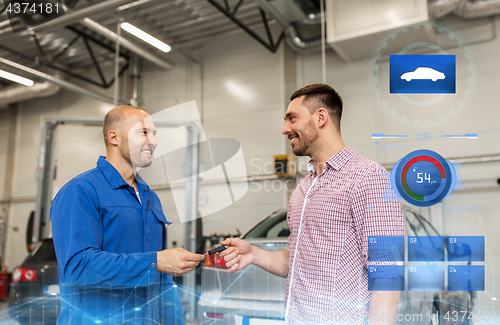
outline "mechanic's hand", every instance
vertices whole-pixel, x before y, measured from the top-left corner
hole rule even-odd
[[[188,251],[182,248],[176,248],[174,249],[168,249],[161,251],[157,252],[157,271],[167,273],[173,275],[181,275],[191,271],[195,269],[199,262],[203,260],[204,256],[199,254],[195,254]]]
[[[231,246],[229,248],[219,253],[220,256],[224,258],[227,267],[230,274],[236,271],[240,270],[253,263],[255,259],[254,251],[253,247],[247,242],[238,238],[228,238],[220,244],[225,245]]]

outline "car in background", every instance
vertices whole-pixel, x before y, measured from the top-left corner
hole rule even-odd
[[[262,324],[284,324],[284,298],[286,283],[286,279],[271,274],[252,264],[240,271],[228,275],[224,260],[217,254],[205,258],[204,265],[201,276],[201,291],[198,303],[197,318],[199,324],[223,325]],[[450,316],[455,311],[467,311],[472,312],[475,292],[421,291],[405,291],[401,293],[398,313],[404,315],[422,314],[422,320],[415,319],[398,322],[398,324],[429,324],[433,325],[444,324],[467,324],[467,317],[461,322],[453,322],[443,318],[448,311]],[[266,250],[275,251],[287,249],[288,245],[289,228],[286,222],[287,210],[279,210],[266,217],[241,237],[252,245]],[[430,222],[418,213],[410,209],[404,209],[405,227],[405,236],[440,236],[438,232]],[[430,313],[435,314],[439,311],[439,317],[430,317]]]
[[[22,325],[43,325],[56,324],[61,307],[58,281],[57,264],[53,241],[50,238],[42,240],[37,244],[23,263],[19,267],[15,268],[12,274],[12,281],[8,301],[8,311],[10,318]]]
[[[201,276],[201,294],[198,304],[197,316],[199,325],[206,324],[236,324],[253,323],[265,320],[265,324],[284,324],[284,295],[286,284],[286,279],[271,274],[252,264],[242,270],[228,275],[224,260],[217,254],[206,257]],[[249,231],[240,237],[253,245],[266,250],[275,251],[283,250],[288,248],[288,237],[290,233],[286,220],[287,210],[278,210],[265,218]]]

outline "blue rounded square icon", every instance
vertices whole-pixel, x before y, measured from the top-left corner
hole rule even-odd
[[[452,94],[456,93],[456,59],[455,55],[390,55],[390,93],[411,94]]]

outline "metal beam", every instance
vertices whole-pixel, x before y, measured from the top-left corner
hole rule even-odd
[[[132,93],[130,101],[131,105],[131,106],[135,106],[137,107],[140,105],[139,100],[139,84],[141,72],[141,65],[140,58],[136,55],[135,54],[132,58],[132,65],[130,71],[130,76],[132,80]]]
[[[68,26],[65,28],[83,37],[85,37],[95,43],[108,50],[113,53],[114,53],[115,49],[114,47],[106,43],[94,36],[94,35],[81,30],[83,28],[76,28],[72,26]],[[122,57],[126,57],[128,60],[128,57],[122,53],[121,52]]]
[[[43,57],[41,58],[45,57],[45,54],[41,45],[36,35],[37,34],[32,34],[33,39],[36,44],[37,47],[39,51],[41,56]]]
[[[9,136],[7,144],[7,157],[6,162],[7,162],[5,171],[4,196],[5,199],[11,199],[12,195],[12,192],[14,169],[15,147],[16,141],[19,111],[18,104],[16,103],[10,105],[10,115]],[[3,214],[4,212],[3,223],[0,228],[1,232],[0,231],[1,252],[0,250],[1,260],[0,265],[5,265],[5,254],[7,245],[9,226],[11,218],[10,215],[12,202],[8,201],[3,204]]]
[[[88,16],[100,13],[107,10],[116,8],[120,6],[134,2],[133,0],[109,0],[77,11],[73,11],[53,20],[29,29],[30,32],[37,32],[49,30],[58,27],[66,25],[70,25]],[[122,46],[144,58],[168,70],[172,69],[174,65],[171,63],[156,56],[127,40],[123,38],[118,38],[115,33],[87,18],[85,20],[80,22],[86,27],[116,42],[118,40]]]
[[[79,93],[99,100],[105,102],[113,104],[113,98],[93,92],[79,86],[73,84],[66,81],[31,68],[27,67],[6,59],[0,57],[0,63],[20,70],[26,72],[43,79],[51,82],[71,91]]]
[[[80,37],[80,34],[76,34],[78,35],[66,45],[64,49],[63,49],[52,59],[50,63],[53,63],[71,47]]]
[[[119,71],[118,75],[119,77],[122,76],[122,75],[129,66],[129,65],[128,61],[127,64],[124,65]],[[109,88],[115,81],[115,75],[107,85],[106,88]],[[119,100],[118,102],[120,102]],[[128,102],[127,103],[128,105]]]
[[[75,73],[63,67],[56,65],[52,62],[45,65],[31,57],[27,56],[20,52],[11,49],[4,46],[0,45],[0,49],[11,53],[32,62],[35,62],[43,67],[48,67],[65,73],[71,76],[92,84],[106,89],[110,87],[114,82],[114,78],[108,83],[104,81],[100,83],[81,75]],[[114,50],[105,44],[96,39],[90,35],[86,35],[86,34],[72,27],[67,27],[67,29],[71,30],[79,35],[76,38],[72,40],[70,44],[65,47],[57,56],[58,57],[68,50],[69,47],[80,37],[84,38],[85,44],[89,40],[102,47],[114,53]],[[129,59],[127,55],[119,54],[128,61],[120,70],[119,75],[121,76],[124,70],[128,67],[128,63]],[[98,64],[97,63],[90,50],[89,54],[93,60],[94,64]],[[96,69],[100,70],[98,65],[96,65]]]
[[[227,17],[235,23],[246,32],[265,47],[271,51],[272,53],[276,52],[278,48],[282,38],[280,35],[279,41],[275,44],[269,44],[265,41],[256,33],[252,30],[239,19],[231,12],[227,10],[215,0],[206,0],[210,3],[215,7]],[[262,16],[263,24],[266,25],[267,21],[266,16]]]
[[[54,166],[53,158],[55,134],[55,130],[56,124],[47,122],[41,126],[38,169],[38,178],[35,212],[33,223],[33,229],[31,243],[33,246],[37,244],[41,238],[45,238],[48,232],[46,232],[49,223],[49,219],[44,216],[49,215],[50,205],[50,201],[52,198],[52,185]]]
[[[233,9],[232,14],[235,15],[236,15],[237,12],[239,8],[243,2],[245,0],[239,0],[239,1]]]
[[[60,71],[70,76],[84,81],[99,87],[107,89],[114,83],[114,76],[109,83],[105,84],[100,83],[80,75],[72,73],[72,72],[63,68],[53,65],[48,65],[48,67],[52,68],[52,69]],[[120,75],[121,76],[123,72],[127,67],[128,69],[128,63],[121,68],[119,76]]]
[[[265,0],[254,0],[258,5],[282,26],[285,31],[287,38],[288,43],[295,51],[304,52],[316,50],[320,49],[322,45],[322,41],[321,38],[317,39],[305,40],[300,38],[295,27],[291,23],[271,4]]]
[[[271,46],[274,47],[274,42],[272,37],[272,33],[271,32],[268,24],[266,15],[264,11],[260,8],[259,9],[261,14],[262,20],[264,24],[265,28],[268,38],[269,41]]]
[[[254,0],[259,6],[261,8],[270,15],[285,29],[290,28],[291,24],[274,6],[270,4],[265,0]]]
[[[93,51],[88,42],[87,38],[84,37],[83,39],[85,45],[97,71],[99,75],[103,85],[106,85],[107,83],[104,75],[97,60],[94,55]]]
[[[196,125],[194,123],[187,127],[187,142],[189,150],[186,153],[186,173],[185,196],[186,215],[188,219],[185,226],[185,245],[187,250],[196,253],[196,221],[198,210],[198,195],[199,179],[198,175],[199,171],[199,131]],[[196,297],[193,293],[189,298],[189,309],[186,314],[186,321],[195,321]],[[192,274],[187,277],[187,282],[189,288],[196,288],[196,276]]]
[[[115,42],[119,40],[120,46],[121,46],[133,52],[159,66],[169,70],[175,66],[173,64],[165,60],[161,59],[156,56],[145,50],[141,47],[118,35],[112,31],[101,25],[91,20],[91,19],[86,18],[79,22],[89,29],[94,31],[99,34]]]

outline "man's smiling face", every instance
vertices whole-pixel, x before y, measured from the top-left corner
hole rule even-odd
[[[128,160],[133,167],[147,167],[151,165],[152,161],[152,155],[157,145],[155,136],[156,134],[156,130],[152,118],[145,112],[141,111],[137,111],[127,117],[125,130],[129,130],[123,138],[123,144],[119,147],[123,157]]]
[[[294,99],[289,105],[284,117],[285,121],[285,125],[282,131],[282,134],[287,135],[291,142],[293,153],[298,156],[311,156],[311,149],[319,136],[318,130],[314,123],[314,114],[311,114],[309,109],[301,104],[303,103],[304,96]]]

